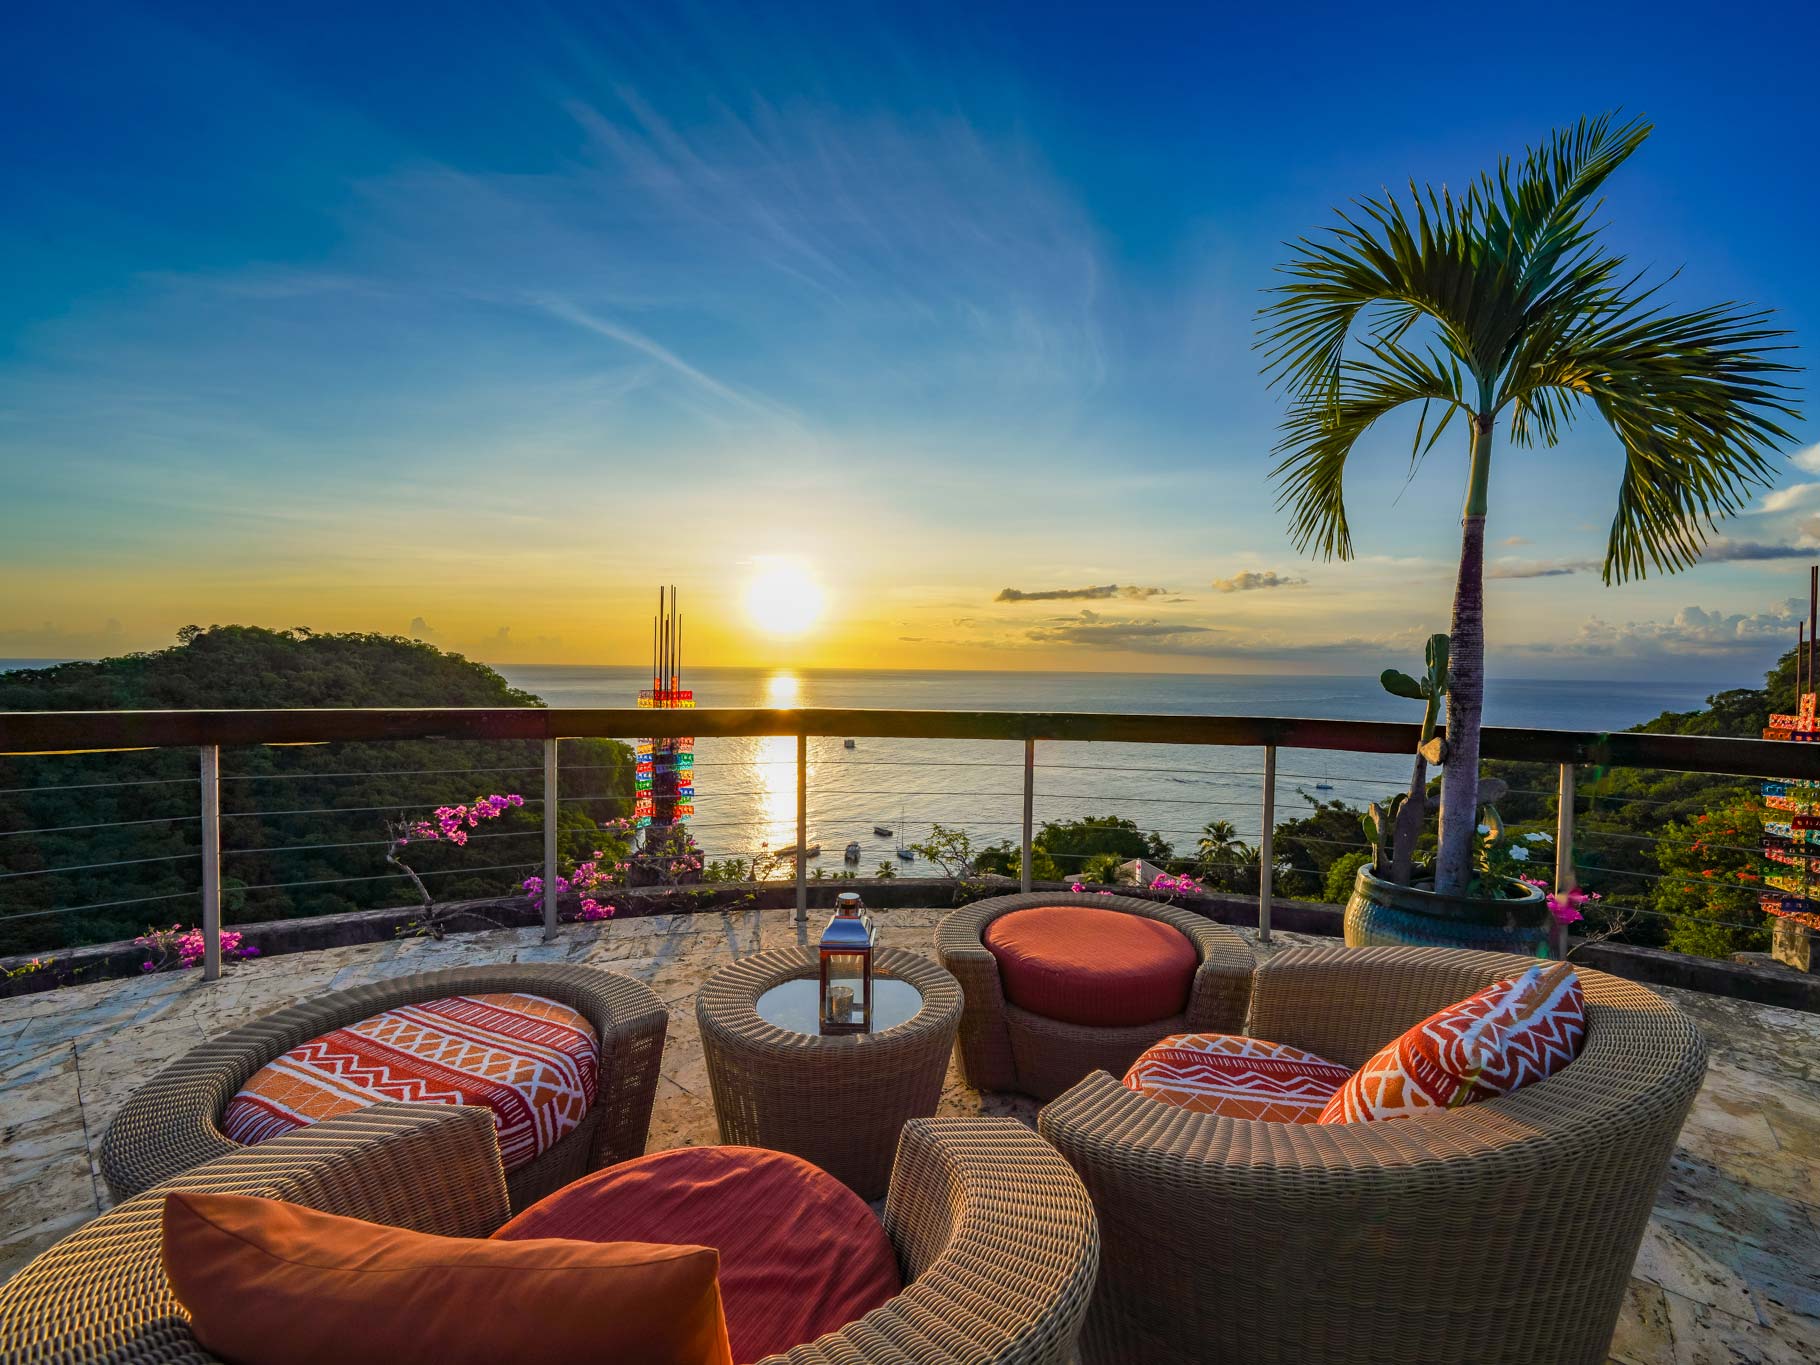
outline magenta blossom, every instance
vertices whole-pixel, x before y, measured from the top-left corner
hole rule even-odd
[[[1560,894],[1551,894],[1546,899],[1547,906],[1558,922],[1563,925],[1575,923],[1584,919],[1579,907],[1587,902],[1600,899],[1598,893],[1588,893],[1576,887]]]

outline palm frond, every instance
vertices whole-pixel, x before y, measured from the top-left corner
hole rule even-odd
[[[1423,401],[1411,453],[1411,475],[1460,409],[1488,418],[1510,406],[1513,443],[1552,445],[1589,404],[1624,443],[1626,466],[1604,568],[1608,582],[1684,566],[1697,558],[1708,531],[1774,477],[1767,456],[1790,438],[1779,420],[1796,416],[1784,377],[1796,368],[1775,358],[1781,333],[1733,304],[1683,314],[1657,302],[1665,281],[1651,286],[1598,242],[1598,197],[1609,177],[1651,134],[1648,122],[1605,114],[1559,131],[1516,163],[1506,159],[1459,197],[1428,188],[1358,201],[1326,232],[1297,241],[1258,319],[1266,375],[1289,394],[1273,475],[1298,548],[1346,558],[1352,551],[1341,488],[1346,460],[1363,431],[1406,402]],[[1407,344],[1413,328],[1426,319],[1434,324],[1436,345],[1424,356]]]
[[[1672,572],[1694,562],[1718,519],[1741,511],[1757,490],[1772,486],[1778,471],[1767,456],[1792,439],[1781,419],[1799,420],[1791,389],[1781,380],[1798,368],[1776,358],[1787,332],[1765,325],[1769,315],[1728,304],[1686,312],[1639,306],[1654,290],[1618,300],[1557,341],[1553,353],[1530,364],[1515,387],[1513,420],[1532,425],[1540,438],[1551,443],[1563,418],[1584,402],[1592,405],[1619,438],[1625,451],[1625,467],[1603,567],[1607,583],[1643,577],[1652,567]]]
[[[1274,453],[1280,458],[1271,475],[1280,487],[1278,506],[1290,513],[1292,540],[1300,551],[1314,550],[1325,558],[1350,559],[1353,553],[1343,491],[1345,464],[1357,440],[1381,418],[1407,403],[1444,404],[1447,410],[1437,425],[1437,436],[1455,410],[1465,407],[1462,396],[1463,375],[1456,361],[1432,351],[1426,355],[1388,342],[1368,347],[1366,357],[1344,361],[1334,392],[1310,394],[1293,402]]]

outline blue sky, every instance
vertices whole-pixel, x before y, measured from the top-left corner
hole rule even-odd
[[[0,204],[0,539],[0,655],[74,655],[159,644],[189,620],[412,632],[496,661],[620,661],[639,657],[652,583],[675,580],[696,612],[701,662],[1355,672],[1403,661],[1447,618],[1464,459],[1444,446],[1406,488],[1407,422],[1372,437],[1348,483],[1361,561],[1322,566],[1294,554],[1266,477],[1279,403],[1258,377],[1251,317],[1283,248],[1350,197],[1416,179],[1454,184],[1582,114],[1618,107],[1651,117],[1658,132],[1611,184],[1605,216],[1614,248],[1666,273],[1675,302],[1759,301],[1806,344],[1816,332],[1813,18],[1801,7],[1538,6],[1516,13],[1439,6],[1230,14],[1213,7],[538,6],[94,6],[74,4],[17,16],[0,63],[5,199]],[[1506,452],[1493,475],[1493,667],[1524,675],[1663,672],[1723,681],[1757,671],[1787,634],[1806,558],[1730,561],[1610,591],[1580,566],[1598,556],[1620,465],[1613,441],[1585,423],[1554,452]],[[1820,548],[1820,431],[1800,424],[1784,487],[1727,530],[1735,545]],[[775,639],[741,605],[741,583],[781,559],[821,586],[826,610],[806,636]]]

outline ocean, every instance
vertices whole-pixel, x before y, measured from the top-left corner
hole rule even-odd
[[[700,668],[685,677],[700,706],[796,706],[1261,715],[1414,721],[1420,708],[1383,692],[1375,677],[1113,674]],[[857,869],[869,875],[888,862],[903,876],[936,875],[928,862],[897,858],[897,845],[926,838],[935,823],[965,828],[977,843],[1018,840],[1021,826],[1022,745],[1016,742],[857,739],[851,751],[835,736],[808,742],[809,839],[823,850],[811,865],[839,871],[848,841],[862,846]],[[1193,848],[1203,824],[1225,818],[1252,844],[1262,830],[1260,749],[1042,742],[1037,745],[1036,821],[1111,814],[1125,816],[1184,850]],[[748,858],[796,844],[794,738],[704,739],[697,744],[694,834],[709,858]],[[1720,684],[1497,680],[1489,684],[1487,723],[1536,728],[1622,729],[1669,709],[1697,708]],[[1310,800],[1345,799],[1360,806],[1405,787],[1411,766],[1407,757],[1281,750],[1276,818],[1286,818]],[[558,707],[629,707],[649,675],[639,667],[505,665],[498,669],[511,683]],[[44,665],[41,660],[0,660],[0,668]],[[451,786],[450,803],[481,794]]]
[[[700,706],[795,706],[1263,715],[1395,720],[1418,719],[1417,704],[1384,694],[1375,677],[1310,677],[702,668],[684,677]],[[903,875],[936,875],[930,864],[896,858],[896,844],[925,838],[935,823],[966,828],[978,844],[1019,838],[1023,749],[1020,743],[859,739],[852,751],[832,737],[809,740],[809,839],[823,850],[811,865],[839,871],[847,842],[862,846],[858,869],[868,875],[888,861]],[[1192,849],[1204,823],[1229,819],[1246,842],[1255,842],[1262,826],[1260,749],[1042,742],[1037,745],[1036,821],[1114,814],[1128,817],[1183,849]],[[709,857],[747,857],[795,844],[795,763],[792,737],[699,740],[697,747],[695,836]],[[1493,679],[1488,689],[1486,723],[1521,727],[1615,730],[1639,723],[1665,710],[1695,709],[1723,684]],[[1282,749],[1279,754],[1277,818],[1287,818],[1308,799],[1346,799],[1362,806],[1408,784],[1410,758]],[[649,676],[640,668],[500,665],[504,677],[556,707],[629,706]]]

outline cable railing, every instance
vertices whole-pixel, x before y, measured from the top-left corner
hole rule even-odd
[[[997,712],[704,709],[684,711],[489,709],[0,713],[0,756],[44,756],[188,747],[202,755],[197,776],[43,783],[0,788],[0,798],[29,799],[38,793],[145,792],[201,784],[197,806],[167,814],[0,829],[0,858],[12,839],[168,827],[198,847],[141,856],[70,858],[47,867],[0,869],[0,902],[30,879],[162,866],[199,877],[196,886],[0,913],[0,923],[198,898],[211,976],[217,969],[224,867],[243,859],[384,849],[390,839],[347,837],[323,827],[309,843],[246,844],[240,835],[223,845],[222,830],[278,829],[286,820],[344,820],[427,811],[439,802],[379,800],[385,782],[544,774],[543,794],[525,794],[524,806],[541,814],[538,827],[469,832],[470,841],[543,839],[544,848],[519,862],[498,862],[506,844],[485,864],[421,869],[424,878],[542,873],[544,932],[555,933],[557,850],[585,831],[558,827],[562,810],[580,804],[627,802],[633,787],[609,781],[574,794],[559,791],[562,774],[630,773],[625,764],[559,763],[561,741],[689,734],[702,741],[776,737],[795,739],[795,753],[696,758],[696,769],[795,770],[794,844],[779,812],[718,819],[713,801],[774,802],[788,785],[722,788],[702,798],[708,814],[689,826],[715,835],[705,857],[769,861],[794,878],[799,912],[811,879],[808,740],[1021,741],[1022,760],[840,755],[841,768],[862,770],[848,786],[819,761],[815,801],[843,803],[850,818],[895,824],[884,802],[963,799],[974,812],[958,822],[970,831],[1015,836],[1020,884],[1031,887],[1035,828],[1091,806],[1156,812],[1159,839],[1197,838],[1203,829],[1178,823],[1176,811],[1257,811],[1258,843],[1248,862],[1205,856],[1183,861],[1255,879],[1259,933],[1268,940],[1275,880],[1294,870],[1273,844],[1369,852],[1367,842],[1278,826],[1285,787],[1311,802],[1362,803],[1404,785],[1389,775],[1278,767],[1282,749],[1404,760],[1417,739],[1413,724],[1287,718]],[[1576,857],[1610,844],[1649,855],[1661,837],[1599,828],[1589,819],[1612,802],[1683,808],[1696,801],[1575,790],[1580,765],[1820,780],[1820,748],[1725,738],[1490,728],[1484,730],[1483,757],[1554,764],[1558,788],[1514,787],[1511,794],[1555,803],[1555,886],[1594,878],[1697,885],[1715,895],[1755,899],[1752,887]],[[221,750],[297,753],[258,746],[437,740],[541,742],[545,762],[362,768],[335,765],[278,772],[223,772]],[[223,810],[222,789],[253,793],[300,781],[363,783],[374,792],[359,804],[294,803]],[[1094,745],[1256,749],[1262,765],[1210,766],[1204,762],[1087,761]],[[231,884],[235,895],[403,881],[404,872],[290,877],[269,866],[264,880]],[[1164,776],[1201,789],[1177,795],[1120,789],[1114,777],[1142,783]],[[922,772],[953,778],[978,770],[984,788],[920,781]],[[1058,867],[1099,855],[1043,852]],[[1758,850],[1712,843],[1713,850],[1748,855]],[[779,846],[752,838],[760,828],[774,831]],[[1005,818],[977,809],[1003,802]],[[1711,921],[1747,930],[1749,922]]]

